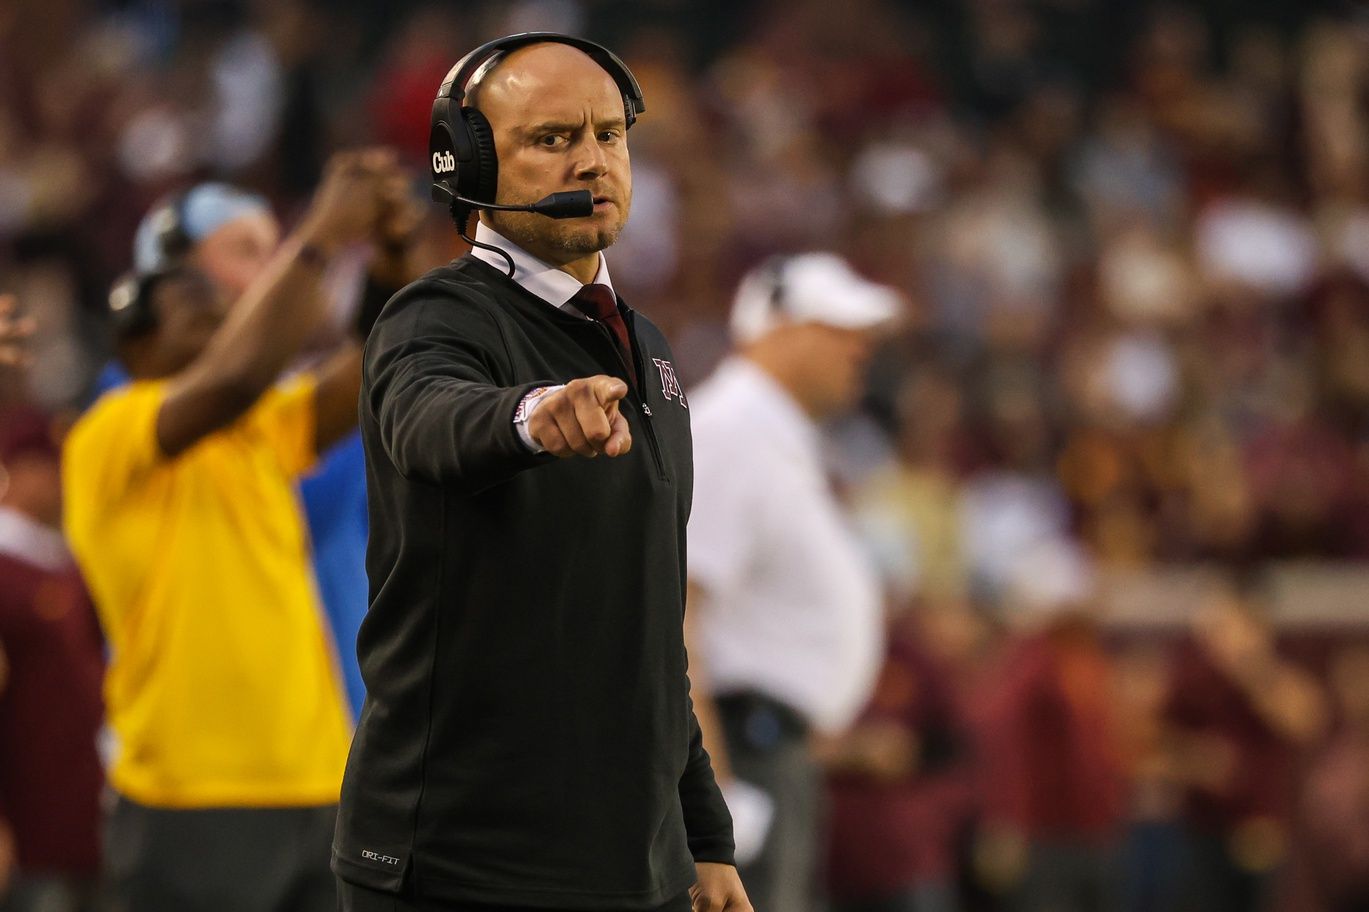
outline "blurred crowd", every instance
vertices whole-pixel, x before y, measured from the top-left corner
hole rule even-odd
[[[128,266],[128,241],[140,215],[165,191],[203,177],[227,178],[267,195],[288,219],[303,206],[329,150],[376,141],[397,146],[421,175],[431,94],[458,48],[531,25],[584,31],[621,49],[646,89],[653,111],[632,134],[637,199],[618,257],[625,296],[666,326],[679,350],[681,380],[698,382],[726,348],[725,317],[736,278],[767,253],[825,247],[842,251],[870,275],[906,290],[915,302],[914,324],[880,369],[868,412],[876,423],[851,456],[856,474],[885,459],[945,473],[964,494],[966,523],[982,524],[984,511],[1032,507],[1040,522],[1079,533],[1107,563],[1364,555],[1369,546],[1361,411],[1369,394],[1369,290],[1363,20],[1276,3],[1242,10],[1130,3],[848,3],[835,21],[825,3],[732,4],[712,19],[712,4],[536,2],[423,7],[231,2],[101,4],[61,1],[8,3],[0,18],[0,260],[8,285],[42,321],[31,391],[49,407],[82,402],[106,356],[100,316],[108,283]],[[990,578],[1012,531],[998,530],[961,558],[966,574]],[[458,251],[435,212],[434,243]]]
[[[1369,900],[1369,626],[1302,643],[1279,637],[1262,605],[1261,573],[1272,561],[1369,559],[1369,8],[1331,5],[987,0],[703,3],[551,0],[430,5],[203,0],[183,3],[20,0],[0,5],[0,283],[38,323],[27,372],[0,374],[0,405],[29,401],[55,413],[84,407],[110,354],[103,318],[110,281],[127,268],[137,221],[167,191],[213,177],[261,192],[288,223],[304,209],[330,151],[375,142],[399,149],[423,195],[428,112],[435,89],[458,52],[494,35],[534,28],[582,33],[616,48],[641,80],[648,110],[631,134],[635,193],[631,223],[611,255],[615,288],[672,338],[686,389],[704,378],[728,348],[727,315],[737,278],[768,254],[832,248],[912,301],[907,327],[876,357],[864,406],[827,435],[839,485],[890,589],[890,655],[861,722],[822,753],[831,775],[826,895],[854,909],[1365,909]],[[1187,630],[1115,637],[1097,615],[1101,573],[1196,563],[1224,569]],[[433,210],[426,240],[437,260],[462,252],[445,216]],[[0,831],[0,871],[14,853]]]

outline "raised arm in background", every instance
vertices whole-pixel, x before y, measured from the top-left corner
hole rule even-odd
[[[287,238],[262,275],[257,278],[235,304],[202,353],[170,380],[168,392],[157,418],[156,431],[159,447],[166,456],[174,456],[243,414],[274,381],[314,331],[323,315],[325,299],[320,292],[319,276],[328,259],[345,245],[372,237],[381,214],[383,181],[396,167],[391,153],[381,150],[341,153],[330,161],[322,183],[300,227]],[[347,370],[355,377],[359,369],[359,357],[354,350],[324,374],[329,386],[320,402],[327,404],[329,415],[320,414],[320,428],[330,437],[340,436],[332,406],[344,399],[349,381],[352,385],[351,415],[355,416],[355,379],[348,379]]]

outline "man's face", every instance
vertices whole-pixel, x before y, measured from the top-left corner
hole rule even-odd
[[[613,244],[627,221],[631,200],[631,179],[623,98],[612,78],[582,51],[560,44],[540,44],[513,52],[479,85],[479,106],[492,125],[499,163],[496,203],[530,204],[556,191],[589,190],[596,200],[592,216],[558,221],[532,213],[488,212],[482,215],[488,224],[510,240],[547,262],[560,266],[583,258]]]
[[[280,227],[271,214],[263,210],[240,215],[215,229],[197,243],[190,259],[191,267],[160,283],[155,293],[154,305],[158,314],[158,344],[169,362],[181,367],[189,364],[202,352],[226,315],[230,307],[265,268],[280,242]]]
[[[161,359],[172,373],[188,365],[203,351],[227,314],[232,301],[226,289],[215,284],[204,271],[190,268],[179,271],[158,283],[153,292],[153,304],[157,317],[157,346],[161,352]]]
[[[864,389],[866,369],[874,347],[875,333],[868,329],[848,329],[808,321],[777,330],[786,334],[786,344],[805,367],[799,382],[803,385],[799,395],[811,413],[820,416],[835,414],[852,408],[857,404]]]
[[[236,300],[263,270],[280,242],[280,228],[274,217],[268,211],[261,210],[246,213],[226,222],[204,237],[196,245],[192,260],[230,300]]]

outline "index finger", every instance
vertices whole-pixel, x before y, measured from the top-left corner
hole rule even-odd
[[[592,379],[592,390],[598,403],[602,406],[607,406],[625,397],[628,391],[626,383],[620,379],[604,375]]]
[[[8,315],[16,309],[17,301],[15,295],[7,293],[0,293],[0,316]]]

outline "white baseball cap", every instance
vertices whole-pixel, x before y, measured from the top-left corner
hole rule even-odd
[[[895,288],[871,282],[858,275],[842,257],[825,251],[772,258],[743,276],[734,299],[730,322],[732,337],[741,344],[753,341],[782,325],[810,322],[851,329],[871,328],[892,321],[901,314],[903,297]]]

